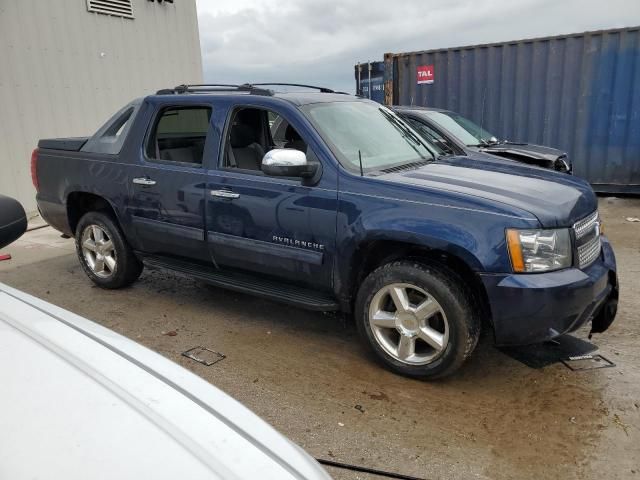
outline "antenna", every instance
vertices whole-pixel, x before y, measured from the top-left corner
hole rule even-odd
[[[363,172],[363,168],[361,152],[362,151],[358,150],[359,162],[361,176],[364,176]]]
[[[486,85],[482,93],[482,106],[481,115],[480,126],[482,130],[484,126],[484,116],[485,104],[487,88]]]

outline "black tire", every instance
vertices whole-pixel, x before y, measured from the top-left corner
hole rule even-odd
[[[100,212],[89,212],[84,215],[78,223],[75,236],[76,252],[81,265],[87,276],[97,285],[106,289],[116,289],[128,286],[138,279],[143,269],[143,264],[135,255],[115,221],[110,215]],[[111,257],[115,259],[115,265],[113,269],[100,275],[96,273],[85,256],[82,245],[84,236],[92,226],[96,226],[103,230],[107,237],[112,242],[113,250]]]
[[[474,301],[470,290],[457,275],[443,266],[425,264],[413,261],[397,261],[379,267],[367,276],[360,288],[355,302],[355,315],[358,331],[375,356],[384,366],[399,374],[416,378],[433,379],[445,377],[456,371],[471,354],[476,347],[480,333],[481,322],[478,313],[473,309]],[[373,300],[379,302],[384,295],[383,290],[394,284],[409,284],[418,287],[437,303],[441,313],[436,313],[433,319],[440,323],[443,333],[446,325],[447,339],[446,346],[431,350],[427,343],[416,342],[427,352],[422,354],[428,357],[434,355],[433,360],[422,360],[430,363],[423,364],[409,364],[385,350],[376,336],[369,320],[369,311]],[[376,331],[389,332],[389,337],[397,336],[402,341],[402,327],[397,333],[388,325]],[[395,308],[395,302],[389,297],[386,301],[393,301],[391,308]],[[415,342],[412,352],[418,352]],[[413,319],[411,325],[419,325]],[[417,292],[409,287],[406,291]],[[416,335],[410,332],[404,336]],[[400,353],[399,345],[396,353]],[[378,306],[376,302],[374,309]]]

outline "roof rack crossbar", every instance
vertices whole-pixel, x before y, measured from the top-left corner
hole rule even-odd
[[[176,86],[172,89],[162,89],[157,91],[158,95],[180,94],[191,93],[222,92],[246,92],[252,94],[270,96],[274,93],[270,90],[261,88],[257,88],[249,84],[235,85],[237,84],[184,84]]]
[[[304,84],[288,83],[253,83],[252,86],[290,86],[307,88],[314,89],[318,90],[323,93],[337,93],[333,90],[325,87]]]
[[[164,89],[156,91],[158,95],[216,92],[246,92],[251,94],[271,96],[275,93],[272,90],[259,87],[276,86],[287,86],[314,89],[324,93],[328,93],[347,94],[344,92],[337,92],[331,89],[324,87],[304,84],[275,82],[273,83],[247,83],[239,85],[233,84],[185,84],[179,85],[171,89]]]

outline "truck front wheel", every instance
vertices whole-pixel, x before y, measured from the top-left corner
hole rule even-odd
[[[356,321],[359,332],[379,360],[391,370],[406,376],[435,379],[446,376],[456,371],[473,351],[477,343],[480,331],[480,320],[473,310],[472,296],[460,279],[445,267],[428,265],[411,261],[398,261],[381,266],[366,277],[359,290],[355,307]]]
[[[141,274],[143,266],[139,259],[137,258],[113,219],[109,215],[99,212],[89,212],[82,217],[78,223],[75,236],[76,250],[81,266],[89,278],[98,286],[109,289],[114,289],[127,286],[134,282]]]

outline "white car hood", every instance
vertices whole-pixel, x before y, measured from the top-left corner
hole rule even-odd
[[[183,368],[126,338],[83,318],[18,291],[0,284],[0,461],[0,478],[21,479],[171,479],[328,479],[328,475],[312,458],[235,400]]]

